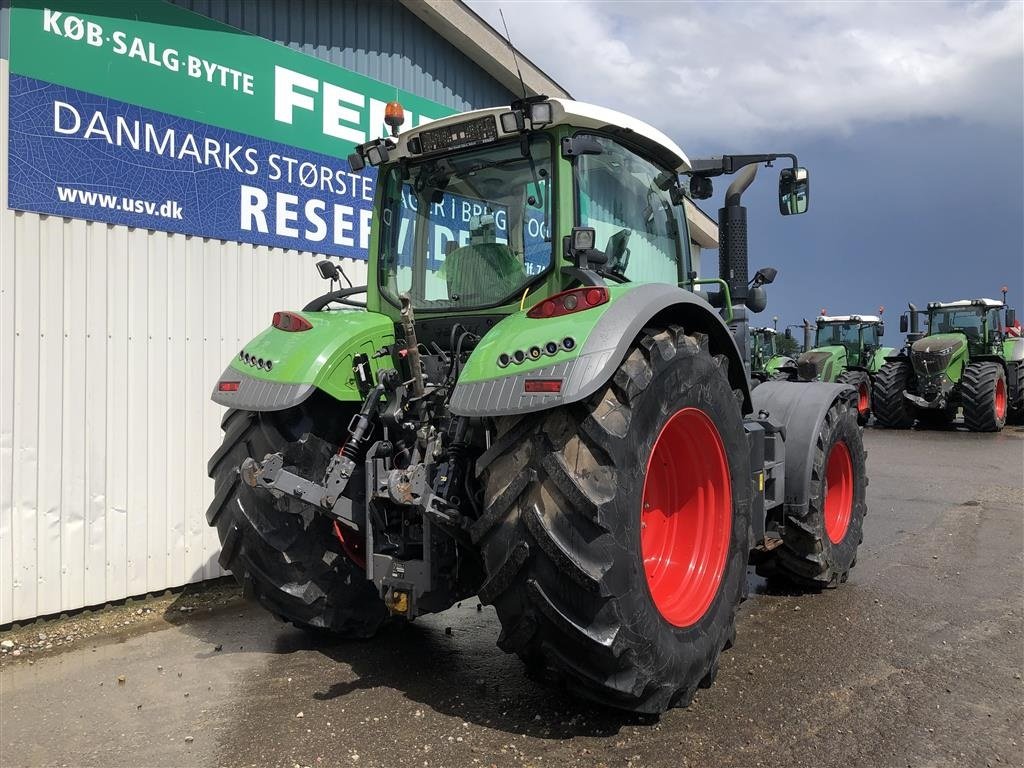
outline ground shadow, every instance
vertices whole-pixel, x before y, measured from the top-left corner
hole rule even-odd
[[[494,645],[500,628],[491,608],[478,609],[475,601],[463,603],[447,612],[412,622],[388,622],[372,640],[348,640],[320,632],[311,632],[277,621],[254,603],[237,601],[204,614],[198,612],[186,620],[176,619],[179,629],[209,645],[209,649],[196,654],[197,662],[218,654],[262,652],[272,654],[271,669],[275,674],[291,675],[289,655],[315,652],[331,663],[303,662],[304,668],[316,667],[309,686],[311,699],[327,702],[376,691],[385,699],[389,689],[429,710],[510,734],[556,740],[585,736],[604,737],[616,734],[624,727],[658,723],[659,717],[627,713],[588,703],[567,690],[558,678],[527,676],[523,664]],[[173,616],[177,608],[172,606],[167,613]]]

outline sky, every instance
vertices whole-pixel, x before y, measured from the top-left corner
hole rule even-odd
[[[780,217],[777,206],[777,168],[762,168],[746,195],[751,270],[770,265],[780,270],[765,312],[752,317],[753,324],[768,325],[778,315],[780,328],[826,310],[831,314],[872,313],[885,306],[886,342],[899,346],[898,316],[911,302],[999,296],[1001,286],[1009,286],[1008,303],[1024,315],[1024,2],[783,3],[556,0],[468,0],[473,9],[500,31],[502,9],[514,45],[577,99],[617,109],[647,121],[672,137],[692,158],[731,153],[795,153],[811,173],[811,203],[806,215]],[[730,177],[715,179],[715,196],[700,205],[715,218]],[[702,276],[717,276],[717,254],[705,253]]]

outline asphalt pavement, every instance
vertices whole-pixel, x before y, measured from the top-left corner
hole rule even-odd
[[[13,766],[659,766],[988,766],[1024,764],[1024,429],[1009,428],[997,436],[961,432],[889,432],[870,428],[865,432],[870,477],[868,518],[857,567],[842,588],[813,595],[771,593],[751,575],[752,596],[741,609],[736,646],[724,654],[717,682],[685,710],[673,710],[659,718],[630,716],[594,707],[524,677],[519,662],[494,646],[499,627],[493,611],[470,600],[444,614],[388,629],[371,642],[337,643],[285,626],[233,594],[210,610],[181,614],[176,600],[160,609],[174,622],[161,621],[38,653],[4,658],[0,671],[0,765]]]

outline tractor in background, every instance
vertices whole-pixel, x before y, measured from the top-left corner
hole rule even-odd
[[[873,379],[887,358],[895,353],[894,348],[881,346],[881,338],[884,333],[884,323],[880,315],[884,311],[881,307],[878,315],[846,315],[828,316],[824,309],[816,321],[814,345],[799,356],[796,363],[797,377],[805,381],[815,380],[848,384],[858,391],[858,419],[861,426],[868,422],[872,409]]]
[[[225,408],[223,444],[208,461],[216,492],[207,517],[222,541],[221,562],[268,611],[300,626],[369,638],[387,621],[411,621],[474,595],[495,610],[502,629],[497,644],[540,674],[548,671],[579,695],[625,711],[656,712],[686,704],[716,677],[721,652],[732,644],[750,561],[770,578],[810,590],[839,586],[855,564],[865,511],[865,456],[852,387],[818,382],[770,381],[750,391],[747,312],[763,311],[775,270],[763,268],[749,280],[746,209],[740,202],[759,165],[789,159],[779,176],[779,207],[784,216],[805,212],[810,179],[793,154],[728,155],[693,161],[664,133],[630,116],[576,101],[530,97],[507,106],[452,116],[356,147],[348,166],[377,172],[367,285],[331,290],[297,311],[283,310],[227,364],[212,397]],[[719,278],[699,280],[692,270],[684,203],[711,196],[713,177],[735,174],[720,212]],[[325,259],[320,274],[333,282],[338,267]]]
[[[927,329],[922,332],[919,325],[920,310],[913,306],[901,318],[901,332],[908,333],[908,346],[901,354],[888,357],[875,379],[874,410],[877,423],[887,428],[906,429],[917,423],[937,427],[951,424],[962,407],[964,425],[973,432],[999,432],[1008,421],[1019,421],[1024,414],[1024,343],[1013,309],[1006,305],[1004,287],[1002,300],[981,298],[927,304]]]
[[[750,373],[753,384],[762,383],[771,379],[780,379],[785,377],[784,367],[796,365],[794,359],[782,351],[778,332],[772,327],[751,327],[750,332]],[[791,339],[791,332],[786,328],[783,338]]]

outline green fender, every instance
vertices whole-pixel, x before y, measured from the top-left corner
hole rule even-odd
[[[477,345],[461,374],[450,401],[450,410],[457,415],[483,418],[549,409],[585,399],[607,383],[644,327],[653,323],[677,323],[691,332],[706,333],[711,354],[724,354],[729,360],[729,377],[732,387],[742,392],[744,414],[751,411],[749,386],[740,354],[731,332],[717,311],[698,295],[675,286],[662,284],[630,284],[610,286],[610,302],[593,308],[558,317],[534,319],[519,311],[496,324]],[[545,382],[552,391],[526,391],[527,383]],[[503,367],[504,354],[513,360]]]
[[[868,363],[867,369],[870,374],[874,374],[878,372],[887,359],[895,355],[897,350],[891,347],[880,347],[874,351]]]
[[[791,357],[784,355],[774,355],[768,362],[765,367],[765,372],[769,375],[777,373],[781,367],[795,365],[795,361]]]
[[[362,398],[355,383],[353,360],[358,353],[371,356],[370,365],[375,374],[379,364],[371,354],[395,340],[394,322],[386,316],[375,312],[344,310],[294,313],[308,320],[313,327],[305,331],[289,332],[271,326],[247,343],[222,374],[212,396],[213,401],[231,408],[256,411],[274,411],[296,406],[317,390],[321,390],[340,401],[360,402]],[[390,359],[384,361],[390,367]]]

